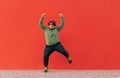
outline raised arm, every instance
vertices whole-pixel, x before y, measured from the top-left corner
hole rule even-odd
[[[61,22],[59,26],[57,26],[58,31],[60,31],[64,26],[64,18],[63,14],[59,13],[61,14],[59,14]]]
[[[47,14],[43,13],[40,19],[39,23],[40,27],[44,30],[47,28],[43,23],[43,21],[46,16],[46,15]]]

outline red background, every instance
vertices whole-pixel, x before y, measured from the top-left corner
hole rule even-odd
[[[44,21],[45,25],[47,25],[47,22],[52,19],[56,21],[58,26],[59,22],[60,24],[60,19],[58,15],[59,13],[63,13],[65,18],[65,26],[63,29],[60,33],[60,39],[65,48],[69,51],[69,53],[73,60],[73,64],[69,65],[65,57],[60,54],[56,52],[51,55],[50,58],[49,68],[52,69],[120,69],[120,15],[120,0],[1,0],[0,3],[0,69],[42,69],[43,67],[43,53],[45,45],[45,40],[43,31],[40,29],[39,24],[39,19],[42,13],[46,13],[48,15],[47,16]]]

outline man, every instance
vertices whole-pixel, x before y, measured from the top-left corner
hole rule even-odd
[[[46,15],[47,14],[43,13],[40,19],[40,23],[39,21],[40,25],[40,26],[43,30],[45,34],[46,42],[46,46],[44,52],[44,68],[45,66],[44,71],[45,72],[49,71],[48,70],[48,63],[50,54],[51,54],[55,51],[57,51],[64,55],[67,59],[70,64],[72,63],[72,59],[70,58],[68,53],[64,48],[62,44],[60,42],[58,38],[58,34],[61,29],[63,28],[64,24],[64,19],[63,14],[60,13],[59,15],[61,19],[61,21],[60,25],[56,27],[56,22],[52,20],[48,22],[48,27],[44,26],[43,21],[46,16]]]

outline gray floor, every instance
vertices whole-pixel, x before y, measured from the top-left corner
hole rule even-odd
[[[45,73],[41,70],[0,70],[0,78],[120,78],[120,70],[49,70],[49,72]]]

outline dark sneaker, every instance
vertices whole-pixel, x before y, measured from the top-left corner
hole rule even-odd
[[[68,60],[69,64],[72,64],[72,60],[69,56]]]
[[[43,72],[47,73],[45,72],[48,72],[48,68],[46,66],[43,71]]]

